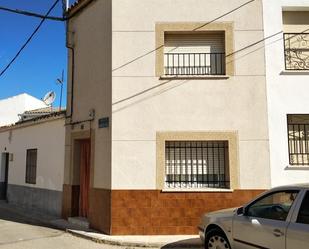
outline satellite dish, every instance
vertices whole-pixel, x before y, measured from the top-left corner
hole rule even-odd
[[[55,92],[53,91],[48,92],[45,96],[44,95],[43,101],[45,104],[49,106],[52,105],[55,100],[56,96]]]

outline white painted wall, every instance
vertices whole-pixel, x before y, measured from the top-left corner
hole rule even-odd
[[[156,189],[156,131],[238,131],[239,139],[240,189],[264,189],[270,186],[268,131],[264,55],[263,44],[251,45],[264,38],[262,11],[262,2],[257,0],[221,18],[217,22],[228,21],[234,23],[234,47],[235,51],[241,50],[235,54],[235,76],[222,80],[159,80],[155,75],[155,23],[160,22],[201,22],[206,23],[242,5],[245,1],[213,0],[113,0],[112,25],[113,56],[112,99],[113,104],[112,117],[112,189]]]
[[[11,129],[11,131],[0,131],[0,153],[5,152],[13,153],[13,161],[9,161],[9,184],[13,184],[46,189],[62,191],[64,167],[64,147],[65,135],[64,118],[54,120],[24,127]],[[37,166],[37,180],[35,185],[25,183],[26,161],[26,150],[36,148],[38,149]]]
[[[105,117],[112,119],[111,110],[111,65],[112,61],[111,54],[111,45],[112,41],[111,32],[111,10],[112,0],[99,1],[93,1],[90,5],[69,21],[68,33],[69,37],[69,42],[74,48],[75,63],[73,116],[67,121],[73,123],[77,121],[88,120],[89,116],[90,110],[95,110],[95,114],[94,121],[90,124],[95,134],[94,147],[94,165],[93,188],[105,188],[109,189],[111,184],[111,128],[103,129],[98,129],[98,119]],[[71,156],[71,132],[77,132],[81,125],[88,127],[89,121],[79,125],[67,125],[67,137],[66,146],[67,154],[65,180],[65,184],[73,184],[71,174],[71,168],[70,164]],[[72,95],[71,78],[71,73],[69,70],[68,88],[67,96],[68,98],[67,110],[70,110],[70,100]],[[72,57],[70,51],[68,60],[70,64],[68,68],[71,70]],[[87,128],[79,130],[84,132]]]
[[[289,167],[287,127],[287,114],[309,114],[309,100],[308,96],[309,88],[309,74],[296,73],[284,74],[284,54],[283,39],[282,8],[297,9],[304,6],[307,11],[309,8],[309,0],[263,0],[263,9],[265,37],[273,36],[265,41],[266,65],[267,93],[268,105],[269,134],[270,144],[271,186],[305,182],[309,182],[309,166],[302,169],[293,168]]]
[[[25,93],[15,96],[6,99],[0,100],[0,126],[3,126],[15,123],[19,120],[18,114],[20,114],[26,111],[46,107],[46,106],[43,101],[40,100],[36,98]]]

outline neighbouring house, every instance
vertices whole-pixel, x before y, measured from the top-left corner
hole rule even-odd
[[[21,113],[20,120],[14,124],[0,127],[0,199],[5,199],[11,203],[25,207],[43,211],[51,215],[60,216],[62,207],[62,191],[64,167],[65,115],[65,111],[55,110],[49,107],[47,107]]]
[[[9,125],[18,121],[19,119],[18,114],[20,114],[28,110],[30,110],[47,107],[47,105],[42,101],[28,94],[24,93],[23,94],[0,100],[0,126],[2,126]]]
[[[67,23],[67,46],[69,50],[68,92],[66,130],[65,166],[63,192],[63,217],[81,216],[87,219],[92,227],[108,234],[195,234],[200,216],[205,212],[241,205],[272,185],[271,181],[265,61],[263,11],[262,1],[222,0],[211,1],[199,0],[176,1],[172,0],[103,0],[97,1],[79,0],[68,11],[70,18]]]
[[[263,8],[264,22],[266,62],[266,70],[269,128],[270,152],[271,174],[271,185],[275,186],[309,181],[309,100],[308,96],[309,88],[309,0],[281,0],[271,1],[265,0]]]

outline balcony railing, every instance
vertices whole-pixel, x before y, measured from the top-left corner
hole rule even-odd
[[[191,75],[225,75],[225,53],[165,53],[164,55],[165,75],[178,75],[182,76]]]
[[[309,33],[284,33],[285,63],[285,69],[288,70],[309,70]]]

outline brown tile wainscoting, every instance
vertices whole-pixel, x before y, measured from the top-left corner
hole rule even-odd
[[[166,192],[162,192],[158,190],[112,190],[111,195],[111,234],[116,235],[154,235],[197,234],[197,228],[201,215],[206,212],[209,212],[221,209],[240,206],[264,191],[262,190],[235,190],[232,192],[226,192],[222,193],[218,192],[178,192],[174,193]]]
[[[197,234],[197,228],[200,218],[203,213],[221,209],[240,206],[264,191],[262,190],[235,190],[232,192],[163,192],[159,190],[117,190],[97,189],[91,188],[89,195],[89,220],[91,227],[106,234],[119,235],[158,235]],[[63,192],[63,217],[66,218],[72,215],[78,207],[74,195],[78,195],[78,186],[64,185]]]
[[[89,215],[88,219],[92,228],[100,231],[106,234],[111,234],[111,191],[112,190],[91,188],[90,190],[89,197]]]

